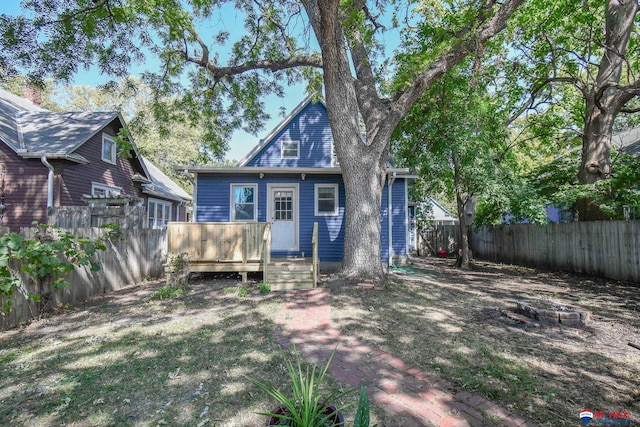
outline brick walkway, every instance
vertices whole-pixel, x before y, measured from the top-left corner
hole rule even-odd
[[[287,348],[294,344],[299,352],[310,362],[323,366],[334,349],[338,346],[330,367],[333,377],[352,388],[365,383],[371,401],[382,407],[399,422],[393,426],[411,427],[418,426],[455,427],[470,426],[534,426],[525,420],[499,407],[488,400],[465,391],[455,392],[452,384],[438,376],[407,365],[398,358],[360,342],[352,337],[344,337],[331,324],[330,294],[328,289],[319,288],[311,290],[291,291],[287,293],[287,303],[278,321],[282,328],[277,333],[277,342],[283,347]]]

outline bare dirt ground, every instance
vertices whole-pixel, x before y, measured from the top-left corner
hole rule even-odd
[[[331,289],[332,320],[343,335],[350,335],[388,352],[425,371],[437,372],[459,388],[480,394],[535,423],[547,426],[577,426],[579,410],[627,412],[631,425],[640,425],[640,351],[627,345],[629,341],[640,345],[640,289],[638,285],[477,261],[471,271],[454,270],[452,260],[414,258],[411,265],[395,270],[382,287],[369,291],[325,275],[323,285]],[[30,325],[0,333],[0,425],[25,426],[152,426],[165,425],[241,427],[263,425],[263,418],[255,413],[273,409],[273,403],[246,380],[247,375],[285,385],[284,361],[291,356],[274,342],[275,318],[286,300],[281,292],[260,293],[257,281],[244,289],[237,277],[204,276],[193,279],[183,293],[168,296],[164,282],[140,283],[45,318]],[[592,322],[584,329],[521,323],[502,314],[515,308],[516,300],[548,300],[581,307],[594,313]],[[395,425],[374,405],[373,420],[381,427]],[[352,420],[354,409],[346,411],[346,420]]]
[[[571,274],[546,272],[521,267],[479,262],[469,271],[454,269],[452,260],[414,259],[410,267],[397,270],[382,291],[366,291],[342,287],[339,282],[330,283],[334,321],[344,333],[374,344],[413,365],[439,372],[457,386],[482,395],[539,424],[552,426],[579,425],[578,414],[582,410],[627,412],[632,425],[640,425],[640,351],[630,346],[627,342],[640,343],[640,289],[637,285]],[[541,300],[573,305],[593,312],[593,321],[585,328],[541,325],[535,322],[525,324],[505,316],[505,312],[515,309],[517,300]]]

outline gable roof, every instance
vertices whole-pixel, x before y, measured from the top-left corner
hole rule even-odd
[[[640,127],[636,127],[626,131],[615,134],[612,137],[612,145],[620,151],[624,153],[629,155],[636,156],[640,155]]]
[[[142,162],[145,167],[151,182],[149,183],[142,184],[143,192],[149,195],[163,198],[180,202],[183,201],[187,202],[192,200],[192,197],[153,164],[150,160],[143,156],[140,156]]]
[[[238,162],[237,167],[245,167],[261,150],[270,144],[271,140],[279,134],[282,130],[286,128],[293,119],[305,108],[313,102],[313,96],[309,95],[297,106],[263,139],[244,157]],[[323,98],[318,102],[326,107]]]
[[[0,89],[0,138],[10,147],[15,151],[21,148],[20,142],[20,137],[18,133],[18,122],[17,115],[21,112],[44,112],[48,111],[25,99],[15,95],[5,90]]]
[[[123,118],[116,112],[52,112],[36,105],[27,100],[0,89],[0,138],[15,152],[21,156],[27,158],[40,157],[44,155],[54,158],[60,158],[83,163],[88,162],[83,157],[72,153],[79,147],[112,122],[117,119],[121,127],[125,126]]]

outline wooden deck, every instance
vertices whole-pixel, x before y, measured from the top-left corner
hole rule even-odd
[[[312,243],[313,247],[313,258],[287,258],[271,259],[271,224],[251,222],[215,223],[199,223],[169,222],[167,232],[168,256],[186,254],[188,272],[239,272],[246,283],[248,272],[263,272],[263,280],[272,285],[273,290],[282,289],[311,288],[316,287],[319,273],[318,244],[318,225],[314,224]]]

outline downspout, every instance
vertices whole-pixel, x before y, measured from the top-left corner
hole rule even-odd
[[[184,176],[191,182],[193,186],[192,213],[191,217],[190,222],[197,222],[196,220],[197,206],[197,180],[191,175],[187,169],[186,168],[183,172]]]
[[[389,175],[388,184],[388,264],[390,268],[393,266],[393,261],[392,254],[393,250],[392,246],[393,242],[392,235],[392,187],[395,181],[396,177],[396,172],[394,171]]]
[[[42,164],[47,167],[49,171],[48,174],[47,197],[47,208],[53,207],[53,202],[54,180],[54,168],[47,160],[46,156],[42,156],[41,159]]]

